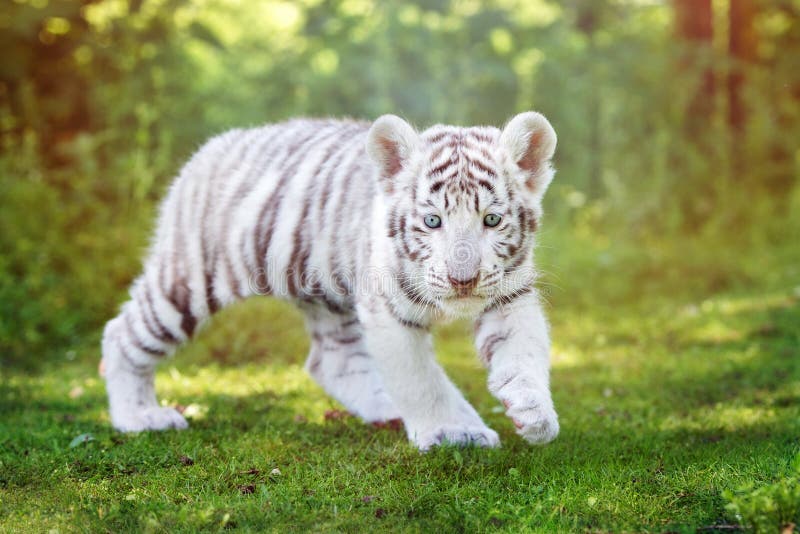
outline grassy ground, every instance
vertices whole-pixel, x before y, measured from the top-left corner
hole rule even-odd
[[[472,350],[469,325],[455,324],[437,332],[439,354],[451,375],[504,442],[501,450],[443,449],[421,456],[397,429],[374,429],[354,419],[325,413],[338,407],[301,371],[307,344],[298,315],[288,306],[261,298],[225,311],[194,342],[160,370],[156,383],[165,402],[183,405],[192,427],[187,431],[124,436],[109,429],[102,383],[96,375],[97,348],[65,353],[62,363],[46,365],[37,372],[5,371],[0,388],[0,531],[212,531],[234,528],[244,531],[364,531],[369,529],[419,531],[713,531],[753,521],[725,508],[731,498],[751,505],[750,491],[776,491],[770,484],[795,485],[790,465],[800,449],[800,292],[791,275],[698,299],[665,292],[644,295],[623,304],[604,304],[592,299],[565,299],[571,289],[556,290],[550,316],[554,325],[553,390],[562,428],[560,438],[546,447],[530,447],[517,437],[497,402],[485,390],[483,373]],[[800,496],[771,498],[779,509],[772,524],[796,521],[800,512]],[[88,432],[93,440],[71,447],[73,439]],[[768,506],[756,504],[754,515],[769,516]]]

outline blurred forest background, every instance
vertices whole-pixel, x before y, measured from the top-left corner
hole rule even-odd
[[[74,357],[81,347],[95,347],[102,323],[113,315],[138,267],[158,200],[180,165],[206,138],[231,127],[253,125],[298,116],[349,116],[370,119],[391,111],[423,127],[437,122],[500,125],[516,112],[535,108],[548,116],[559,135],[558,175],[546,202],[548,216],[541,239],[540,263],[548,275],[552,303],[631,302],[647,294],[687,295],[698,301],[713,292],[766,283],[792,288],[800,279],[800,191],[800,0],[432,0],[404,2],[369,0],[306,0],[294,2],[243,0],[4,0],[0,10],[0,368]]]

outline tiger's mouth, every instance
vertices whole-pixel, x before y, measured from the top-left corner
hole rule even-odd
[[[442,300],[440,309],[446,317],[453,318],[473,318],[485,308],[486,304],[486,298],[475,294],[471,294],[466,296],[458,296],[454,295]]]
[[[476,296],[473,288],[457,288],[455,292],[454,298],[459,299],[474,297]]]
[[[465,292],[459,291],[445,298],[446,301],[453,303],[468,303],[472,301],[482,301],[486,299],[486,296],[478,294],[473,291],[467,291]]]

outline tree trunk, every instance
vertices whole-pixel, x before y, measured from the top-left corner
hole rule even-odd
[[[673,0],[675,32],[683,53],[678,59],[678,80],[690,80],[688,85],[692,90],[687,103],[682,124],[683,134],[676,142],[672,158],[674,170],[680,181],[676,184],[680,189],[679,197],[684,229],[692,231],[705,223],[714,211],[716,200],[715,183],[708,178],[719,170],[716,142],[713,130],[715,106],[716,81],[711,59],[713,39],[713,19],[712,0]],[[676,91],[685,91],[687,86],[678,85]]]
[[[731,129],[731,160],[734,177],[743,175],[747,173],[746,164],[747,160],[746,145],[747,106],[743,96],[743,89],[746,84],[746,80],[748,65],[756,60],[757,47],[758,43],[754,25],[754,20],[757,13],[757,7],[754,0],[730,0],[729,15],[729,37],[728,48],[729,54],[733,61],[732,69],[728,76],[727,84],[728,96],[728,123]]]
[[[703,65],[702,58],[695,52],[704,47],[711,48],[713,36],[713,19],[712,0],[673,0],[675,19],[676,32],[679,38],[693,45],[693,50],[682,58],[681,62],[684,69],[701,70],[701,78],[699,86],[693,97],[687,110],[688,116],[687,126],[696,133],[700,133],[704,124],[708,124],[714,110],[715,78],[710,64]]]

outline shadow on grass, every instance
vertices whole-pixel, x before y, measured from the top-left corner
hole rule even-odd
[[[240,524],[264,529],[287,524],[313,526],[323,520],[342,527],[365,515],[374,521],[378,509],[399,523],[425,528],[460,525],[467,530],[489,526],[517,525],[520,518],[565,516],[563,526],[589,527],[613,523],[619,519],[606,508],[587,506],[587,497],[623,502],[629,498],[669,501],[668,511],[655,510],[632,524],[649,524],[651,516],[711,524],[723,518],[717,470],[735,470],[734,480],[770,476],[797,446],[791,426],[752,421],[734,428],[661,427],[670,410],[628,416],[609,405],[607,414],[591,413],[588,422],[580,409],[564,406],[562,436],[546,447],[531,447],[513,434],[511,424],[498,414],[488,414],[487,421],[501,433],[504,448],[493,450],[443,448],[422,456],[406,444],[404,432],[375,429],[351,417],[312,422],[298,417],[295,407],[305,394],[301,391],[238,394],[209,393],[196,400],[209,408],[205,416],[192,420],[189,431],[124,435],[113,431],[101,417],[105,401],[101,387],[91,388],[81,399],[61,398],[58,393],[44,389],[1,386],[20,399],[6,411],[2,426],[12,431],[0,445],[0,486],[9,491],[34,491],[44,483],[83,493],[75,520],[99,528],[139,528],[147,514],[181,525],[210,524],[196,512],[198,506],[216,510],[211,516],[216,525],[230,512]],[[675,399],[676,392],[628,385],[627,395],[641,395],[643,404],[667,405]],[[84,431],[93,434],[95,441],[70,449],[69,440]],[[603,373],[593,365],[575,371],[591,377]],[[284,482],[268,474],[279,465]],[[99,519],[97,509],[105,509],[110,516]],[[378,496],[374,503],[363,500]]]
[[[504,442],[501,450],[441,449],[422,456],[406,443],[405,432],[375,429],[352,418],[322,418],[321,392],[310,392],[308,381],[282,390],[273,382],[260,389],[249,382],[239,393],[224,388],[247,376],[237,374],[254,364],[294,377],[308,343],[295,315],[262,330],[251,316],[243,329],[235,320],[246,308],[211,328],[176,358],[178,374],[166,389],[179,402],[198,402],[206,411],[192,418],[189,431],[125,435],[112,431],[107,421],[102,383],[95,378],[82,394],[73,396],[74,383],[95,375],[93,362],[50,367],[37,374],[15,373],[0,384],[0,488],[23,493],[47,486],[72,487],[87,524],[97,528],[141,528],[140,517],[198,503],[215,508],[211,518],[220,525],[228,510],[234,510],[240,525],[257,529],[289,524],[312,526],[322,519],[340,530],[348,524],[344,514],[376,514],[379,509],[402,525],[409,522],[424,530],[444,525],[470,530],[529,524],[530,518],[554,519],[563,530],[588,529],[598,525],[619,525],[618,509],[628,515],[628,531],[643,525],[658,529],[668,524],[709,525],[724,519],[721,490],[777,476],[796,451],[800,425],[800,359],[797,354],[800,314],[798,307],[778,305],[736,312],[722,319],[742,329],[738,338],[717,340],[694,336],[692,327],[671,335],[638,336],[619,325],[608,329],[604,358],[593,352],[588,334],[574,365],[554,368],[553,386],[562,426],[562,436],[546,447],[532,447],[518,438],[505,415],[486,409],[493,401],[485,390],[485,375],[476,363],[467,328],[455,327],[442,332],[446,366]],[[112,522],[97,518],[97,508],[113,509],[120,502]],[[85,432],[96,440],[70,449],[71,439]],[[170,514],[178,527],[207,520]],[[149,488],[163,500],[156,506],[136,492]],[[274,465],[282,469],[285,485],[267,476]],[[589,334],[604,332],[604,325],[594,323]],[[184,378],[192,390],[181,392]],[[361,499],[379,495],[373,503]]]

